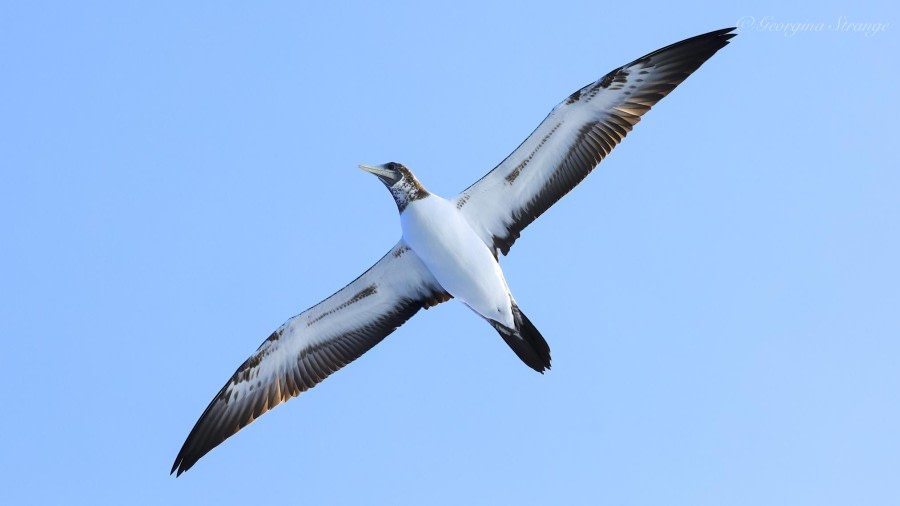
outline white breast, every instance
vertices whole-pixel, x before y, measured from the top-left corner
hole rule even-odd
[[[416,253],[446,291],[484,317],[497,321],[508,327],[515,328],[509,290],[499,265],[489,249],[469,225],[465,218],[452,203],[431,193],[428,197],[411,202],[401,214],[401,223],[404,240]]]

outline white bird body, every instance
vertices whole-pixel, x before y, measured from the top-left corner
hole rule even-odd
[[[453,203],[433,194],[409,203],[400,215],[403,239],[425,265],[444,290],[486,319],[493,320],[509,328],[515,328],[510,292],[499,264],[489,248],[471,227],[468,221]]]

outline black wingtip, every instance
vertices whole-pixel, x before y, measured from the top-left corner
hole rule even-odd
[[[221,441],[198,448],[194,437],[196,430],[196,426],[180,450],[170,471],[170,475],[175,474],[176,478],[192,468],[197,462],[211,450],[220,444]]]
[[[192,443],[193,437],[196,430],[196,425],[183,445],[176,458],[170,471],[170,475],[175,474],[176,478],[181,476],[185,472],[192,468],[195,463],[211,449],[218,445],[217,443],[211,447],[199,452],[192,448],[193,444],[188,443]]]
[[[629,66],[639,62],[647,60],[660,55],[666,54],[670,58],[672,53],[679,55],[685,52],[691,55],[693,59],[697,60],[695,69],[719,50],[728,44],[731,39],[739,34],[732,32],[738,28],[732,27],[713,31],[688,38],[669,45],[647,54],[628,64],[622,67]]]
[[[705,38],[714,38],[719,37],[723,38],[727,40],[737,35],[737,33],[729,33],[737,30],[737,27],[729,27],[727,28],[719,29],[692,37],[684,40],[683,42]]]
[[[184,460],[181,454],[179,454],[174,463],[170,471],[170,475],[175,474],[176,479],[190,467],[183,466]]]
[[[720,48],[723,47],[729,43],[728,41],[738,35],[738,33],[733,33],[738,27],[729,27],[710,32],[687,39],[682,42],[697,41],[704,39],[715,42]]]

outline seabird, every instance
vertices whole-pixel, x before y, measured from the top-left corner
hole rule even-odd
[[[198,419],[177,456],[171,472],[179,475],[192,467],[200,458],[271,408],[311,388],[370,349],[419,311],[455,298],[486,320],[525,364],[541,373],[550,367],[550,349],[545,339],[520,309],[508,287],[498,261],[498,253],[507,254],[523,229],[586,177],[650,109],[735,36],[732,27],[689,38],[653,52],[616,69],[571,94],[553,110],[527,139],[494,169],[454,198],[446,199],[428,192],[408,168],[398,163],[359,167],[375,175],[390,190],[400,215],[402,235],[398,243],[366,272],[327,299],[283,323],[236,371]]]

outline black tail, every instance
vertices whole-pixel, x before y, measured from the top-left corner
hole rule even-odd
[[[517,329],[512,329],[492,320],[487,320],[494,327],[509,346],[526,365],[541,373],[551,368],[550,347],[540,333],[514,303],[512,309]]]

